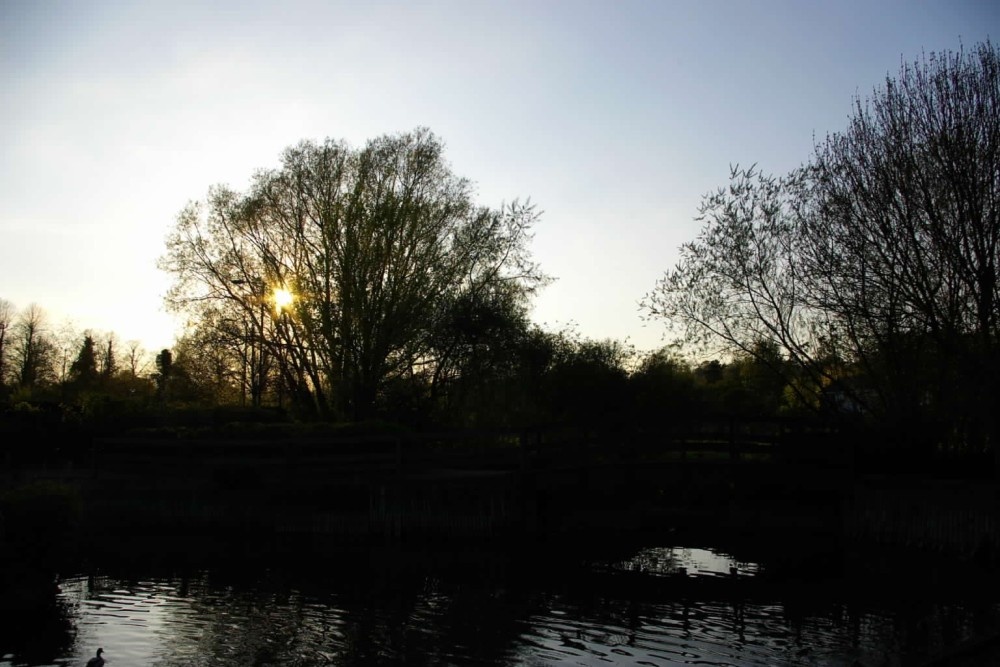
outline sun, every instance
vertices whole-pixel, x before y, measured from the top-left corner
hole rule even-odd
[[[273,295],[273,299],[276,309],[279,313],[291,305],[295,297],[292,292],[284,288],[275,288]]]

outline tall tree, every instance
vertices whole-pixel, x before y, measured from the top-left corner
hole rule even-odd
[[[295,401],[323,415],[369,416],[386,379],[410,373],[415,364],[434,363],[433,332],[443,306],[463,293],[478,294],[502,283],[525,299],[544,279],[527,252],[530,230],[539,215],[530,203],[514,202],[494,210],[474,204],[471,182],[453,174],[445,160],[443,144],[427,129],[376,138],[356,150],[339,141],[303,142],[284,151],[279,169],[258,172],[246,194],[223,187],[212,188],[206,200],[183,209],[160,266],[177,278],[167,303],[201,317],[210,312],[217,322],[245,321],[252,331],[245,340],[264,349],[277,362],[283,384]],[[289,291],[297,296],[290,304],[281,301]]]
[[[101,337],[101,346],[98,355],[99,372],[102,382],[107,383],[113,378],[118,369],[118,363],[116,357],[117,338],[113,332],[108,332]]]
[[[857,100],[849,128],[818,143],[809,164],[782,180],[738,170],[729,189],[706,199],[706,224],[697,240],[683,247],[681,261],[643,301],[648,315],[665,318],[694,338],[713,340],[750,354],[761,340],[777,344],[782,354],[819,377],[848,362],[865,374],[870,392],[864,398],[872,410],[901,424],[929,418],[941,422],[948,438],[978,448],[996,440],[995,406],[1000,398],[1000,358],[998,354],[1000,223],[1000,55],[988,41],[969,51],[935,53],[908,65],[865,100]],[[794,384],[819,387],[823,382]]]
[[[50,383],[55,380],[56,372],[54,365],[56,349],[48,329],[46,316],[44,310],[36,304],[31,304],[18,315],[13,327],[11,343],[11,360],[13,364],[14,378],[17,385],[24,389],[30,389]]]
[[[87,333],[76,358],[72,363],[70,369],[70,381],[81,389],[93,389],[97,384],[99,377],[97,353],[93,336]]]
[[[811,270],[811,289],[818,307],[837,315],[837,321],[869,373],[883,379],[880,387],[887,409],[904,415],[932,402],[958,428],[957,439],[984,441],[1000,395],[997,382],[1000,287],[996,276],[1000,257],[1000,54],[988,41],[969,51],[934,53],[905,67],[866,101],[859,101],[847,130],[827,137],[817,148],[813,162],[811,215],[804,216],[801,251]]]
[[[16,309],[12,303],[4,299],[0,299],[0,388],[4,388],[8,381],[8,368],[9,346],[11,331],[16,315]]]
[[[157,395],[161,401],[165,401],[167,397],[167,390],[174,371],[173,360],[173,353],[168,349],[163,349],[157,355],[155,359],[157,370],[155,377],[157,388]]]

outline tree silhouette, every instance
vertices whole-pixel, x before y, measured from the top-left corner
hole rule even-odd
[[[173,375],[173,355],[169,349],[163,349],[156,357],[155,361],[157,369],[157,373],[155,378],[157,387],[157,395],[162,402],[166,400],[168,384]]]
[[[444,146],[430,131],[421,128],[408,133],[378,137],[356,150],[339,141],[303,142],[284,151],[280,169],[258,172],[246,194],[215,186],[204,201],[183,209],[160,264],[177,279],[167,301],[173,308],[190,311],[196,320],[228,325],[241,320],[251,326],[244,340],[265,349],[276,360],[283,384],[299,407],[326,416],[370,417],[386,382],[447,360],[434,345],[435,330],[447,305],[468,294],[475,298],[501,287],[523,300],[544,280],[526,250],[531,227],[540,215],[530,203],[514,202],[492,210],[475,204],[470,182],[453,174],[444,158]],[[291,304],[279,308],[277,289],[288,290],[297,296]]]
[[[31,304],[21,312],[14,323],[11,342],[11,359],[14,365],[13,370],[15,383],[21,388],[28,390],[53,382],[55,378],[55,370],[54,365],[56,349],[48,330],[46,316],[44,310],[36,304]]]
[[[70,381],[80,389],[92,389],[97,385],[99,377],[97,355],[93,338],[90,334],[86,335],[76,358],[72,363],[70,369]]]
[[[996,276],[1000,253],[1000,55],[988,41],[969,51],[935,53],[908,65],[865,100],[858,99],[848,128],[819,141],[809,164],[783,178],[767,176],[756,169],[734,168],[730,186],[706,197],[702,209],[703,228],[697,239],[681,247],[681,260],[642,301],[645,313],[678,328],[689,340],[768,361],[758,352],[776,348],[797,379],[787,385],[800,394],[820,390],[847,370],[866,379],[864,401],[875,416],[918,439],[945,441],[960,447],[981,449],[996,439],[995,407],[1000,399],[1000,355],[998,351],[1000,287]],[[818,405],[817,397],[800,396],[802,405]]]

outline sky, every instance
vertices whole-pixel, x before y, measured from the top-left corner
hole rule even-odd
[[[699,231],[698,205],[706,194],[726,184],[732,166],[756,164],[765,172],[782,175],[808,161],[815,142],[846,127],[855,102],[923,54],[1000,40],[1000,4],[994,0],[889,1],[531,0],[256,2],[156,2],[0,0],[0,297],[21,310],[34,303],[43,308],[53,329],[113,333],[121,341],[137,340],[150,352],[171,346],[183,323],[163,307],[172,278],[155,267],[180,210],[219,183],[243,190],[256,170],[278,166],[282,150],[303,140],[339,139],[359,148],[370,138],[427,127],[442,141],[453,172],[475,183],[477,203],[493,207],[515,199],[530,199],[542,213],[531,246],[534,258],[554,280],[534,300],[531,319],[548,330],[571,330],[586,338],[619,340],[645,352],[665,344],[665,325],[644,320],[638,304]]]

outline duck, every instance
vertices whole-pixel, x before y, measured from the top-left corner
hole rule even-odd
[[[103,667],[105,664],[105,660],[102,656],[104,649],[99,647],[96,652],[96,655],[88,660],[86,667]]]

